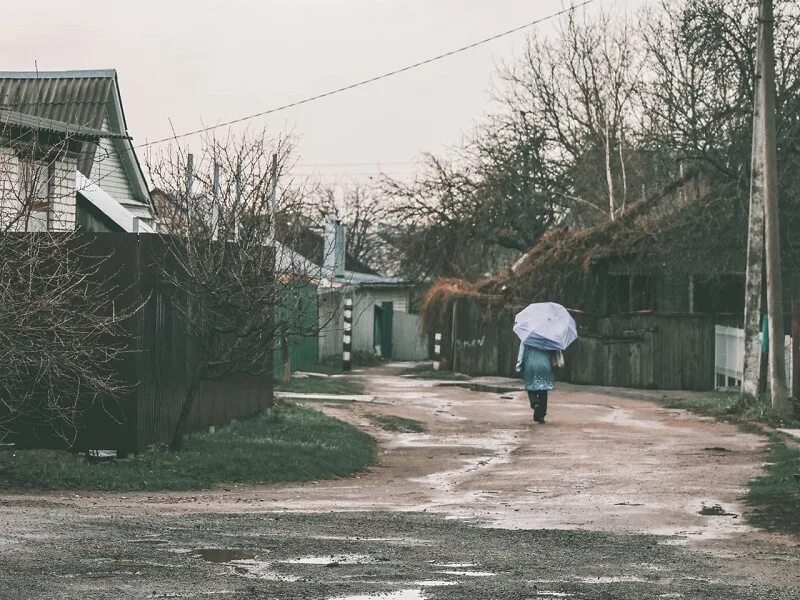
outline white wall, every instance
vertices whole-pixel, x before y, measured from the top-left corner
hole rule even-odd
[[[130,203],[142,204],[136,199],[113,139],[104,138],[99,141],[96,150],[90,178],[118,201],[123,204]],[[105,131],[110,131],[109,121],[106,117],[101,128]]]

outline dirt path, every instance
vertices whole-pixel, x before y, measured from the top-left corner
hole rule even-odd
[[[381,442],[379,464],[359,478],[290,486],[248,487],[204,493],[53,495],[4,498],[0,507],[0,597],[50,598],[46,590],[57,584],[63,597],[198,597],[212,593],[244,598],[334,598],[386,592],[389,599],[581,597],[585,598],[797,598],[800,593],[800,541],[754,530],[741,518],[700,516],[702,505],[722,505],[728,513],[742,514],[742,494],[763,463],[764,440],[727,425],[661,408],[658,404],[585,388],[562,386],[552,396],[547,426],[533,425],[523,394],[493,394],[400,377],[396,366],[363,373],[367,390],[378,398],[375,403],[321,404],[322,410],[370,430]],[[378,413],[422,420],[426,433],[396,434],[374,429],[369,418]],[[222,555],[222,563],[204,562],[192,551],[210,547],[244,550],[240,556]]]

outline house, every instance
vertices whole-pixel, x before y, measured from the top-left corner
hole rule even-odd
[[[116,70],[89,70],[85,71],[22,72],[0,72],[0,154],[2,158],[2,204],[6,223],[14,212],[19,212],[20,196],[28,197],[24,219],[17,219],[16,228],[26,230],[72,230],[78,228],[94,232],[117,231],[154,231],[156,218],[144,175],[127,128]],[[29,193],[21,194],[19,189],[27,189]]]
[[[334,218],[329,218],[326,223],[324,235],[322,279],[319,289],[320,360],[341,356],[343,345],[343,324],[344,302],[347,297],[353,299],[351,352],[377,355],[387,360],[418,361],[429,357],[428,343],[422,332],[418,315],[413,312],[413,304],[418,291],[418,285],[398,277],[384,276],[366,268],[346,256],[346,233],[343,224]]]

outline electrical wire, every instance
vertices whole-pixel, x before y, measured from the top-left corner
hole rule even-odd
[[[259,112],[216,124],[148,142],[133,147],[143,148],[200,134],[226,127],[264,116],[273,114],[329,97],[367,85],[413,70],[475,48],[570,13],[597,1],[598,0],[584,0],[584,1],[546,16],[455,49],[406,66],[296,101]]]

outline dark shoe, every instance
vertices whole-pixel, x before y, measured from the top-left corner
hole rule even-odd
[[[533,417],[533,421],[537,423],[539,422],[539,418],[534,415]]]
[[[535,419],[536,422],[541,425],[541,424],[545,424],[545,419],[543,418],[538,418],[540,419]]]

